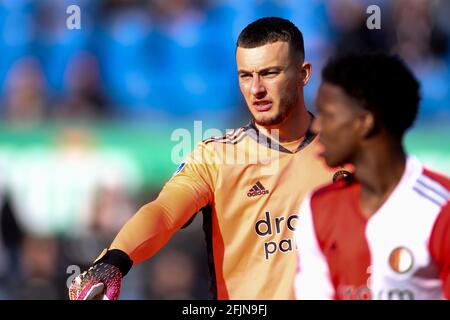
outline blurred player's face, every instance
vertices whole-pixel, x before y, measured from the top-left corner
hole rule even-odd
[[[236,53],[236,59],[239,79],[240,89],[245,99],[247,105],[256,123],[262,126],[269,127],[276,127],[283,123],[295,108],[300,108],[303,104],[303,87],[306,83],[309,76],[310,64],[305,64],[300,60],[290,53],[289,43],[280,41],[254,48],[246,48],[238,47]],[[306,65],[306,73],[302,68]]]
[[[328,166],[334,167],[353,162],[364,127],[362,121],[362,116],[364,112],[358,106],[355,100],[348,96],[340,87],[327,83],[322,83],[319,89],[316,101],[317,114],[312,125],[312,130],[320,135],[319,138],[324,148],[321,154],[324,158]]]

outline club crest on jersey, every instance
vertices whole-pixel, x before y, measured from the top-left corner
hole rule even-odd
[[[414,262],[412,251],[405,247],[396,247],[391,253],[389,257],[389,264],[392,269],[393,270],[398,273],[402,274],[407,272],[410,271],[413,266]]]
[[[176,175],[180,172],[182,171],[185,166],[186,163],[184,162],[182,163],[181,163],[177,169],[172,176],[172,177]]]
[[[337,182],[341,180],[350,178],[351,177],[351,173],[346,170],[342,169],[334,173],[332,181],[333,181],[333,183]]]

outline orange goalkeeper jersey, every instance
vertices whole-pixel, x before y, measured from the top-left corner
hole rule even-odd
[[[177,172],[165,185],[156,200],[142,207],[135,216],[128,221],[110,246],[127,252],[135,264],[155,254],[175,232],[188,222],[198,211],[202,210],[206,235],[214,299],[294,299],[293,287],[296,265],[294,231],[299,220],[298,209],[305,195],[313,189],[332,180],[336,170],[329,169],[317,156],[320,144],[312,133],[308,132],[301,140],[281,145],[265,136],[252,124],[237,129],[220,138],[211,138],[199,143]]]

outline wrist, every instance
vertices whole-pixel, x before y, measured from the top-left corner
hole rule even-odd
[[[123,278],[127,274],[133,265],[133,261],[130,258],[127,253],[119,249],[104,249],[98,258],[94,261],[94,265],[101,263],[107,263],[117,267],[120,271]]]

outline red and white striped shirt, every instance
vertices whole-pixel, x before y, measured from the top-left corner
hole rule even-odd
[[[401,180],[387,200],[370,218],[366,218],[361,211],[359,203],[361,188],[360,183],[342,181],[322,188],[306,198],[300,209],[300,218],[296,232],[296,240],[298,248],[298,264],[295,282],[295,290],[297,299],[450,299],[450,179],[428,170],[415,157],[409,157]]]

